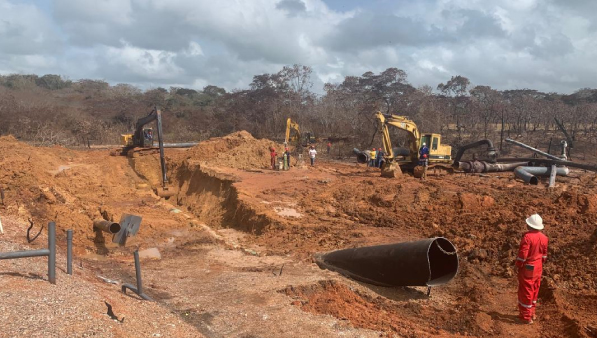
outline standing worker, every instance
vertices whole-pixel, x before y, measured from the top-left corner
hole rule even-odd
[[[276,158],[277,154],[274,147],[270,147],[271,164],[272,170],[275,170],[275,166]]]
[[[283,155],[284,157],[284,170],[289,170],[290,162],[290,153],[289,148],[285,148],[285,151]]]
[[[544,227],[541,216],[536,213],[526,219],[527,227],[528,230],[522,237],[517,258],[515,263],[518,270],[518,279],[519,283],[518,292],[518,304],[520,316],[520,321],[525,324],[532,324],[536,317],[535,312],[542,273],[542,265],[546,261],[547,257],[548,238],[541,231]]]
[[[331,142],[328,142],[327,145],[327,154],[330,154],[331,146],[332,145]]]
[[[370,152],[370,156],[369,167],[373,167],[375,166],[376,156],[376,150],[374,147]]]
[[[309,152],[308,153],[310,158],[311,164],[311,166],[314,166],[315,159],[317,152],[314,146],[310,146]]]
[[[422,181],[426,179],[426,173],[428,165],[429,155],[429,149],[426,145],[426,143],[423,143],[422,146],[419,151],[419,165],[423,167],[423,172],[421,177]]]
[[[384,155],[384,151],[383,153],[382,148],[378,148],[376,155],[376,166],[377,168],[381,168],[381,163]]]

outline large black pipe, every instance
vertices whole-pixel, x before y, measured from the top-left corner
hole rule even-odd
[[[353,148],[353,152],[357,157],[357,162],[360,163],[368,163],[370,159],[370,156],[369,151],[361,151],[357,148]],[[394,157],[401,156],[410,156],[410,150],[406,148],[400,147],[393,147],[392,149]]]
[[[189,148],[197,145],[200,142],[184,142],[182,143],[165,143],[163,144],[163,148]]]
[[[474,173],[497,172],[512,171],[519,166],[524,166],[528,164],[528,162],[506,163],[491,163],[483,161],[469,161],[467,162],[454,162],[454,165],[465,172]]]
[[[457,164],[460,160],[466,150],[484,145],[487,145],[488,147],[489,162],[493,162],[492,163],[496,162],[495,159],[497,157],[497,153],[493,145],[492,141],[487,139],[485,139],[469,144],[465,145],[459,148],[455,157],[454,158],[454,163]]]
[[[360,163],[368,163],[370,158],[370,155],[365,151],[360,151],[359,149],[355,148],[353,148],[353,152],[357,157],[357,162]]]
[[[432,286],[439,285],[449,282],[456,275],[458,268],[458,258],[456,250],[450,241],[441,237],[416,241],[366,247],[347,249],[316,255],[316,263],[322,268],[338,272],[348,277],[371,284],[383,286]]]
[[[533,163],[538,164],[546,164],[550,165],[554,164],[560,166],[566,166],[571,167],[597,172],[597,165],[588,164],[584,164],[568,161],[547,159],[533,158],[498,158],[497,161],[500,162],[513,162],[524,161]]]
[[[569,169],[566,167],[538,167],[518,166],[514,171],[515,175],[526,183],[533,185],[537,185],[539,181],[536,176],[550,176],[553,168],[555,168],[555,175],[566,176],[569,174]]]
[[[556,160],[560,160],[562,159],[558,157],[542,151],[540,150],[527,145],[521,142],[519,142],[509,138],[507,138],[506,141],[507,142],[517,145],[523,148],[527,149],[551,159]]]

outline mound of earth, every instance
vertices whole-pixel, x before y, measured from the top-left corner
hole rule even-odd
[[[282,145],[267,139],[256,139],[249,133],[245,131],[239,131],[220,138],[212,138],[199,144],[192,148],[187,152],[187,156],[193,160],[204,161],[210,166],[219,167],[225,167],[241,169],[262,169],[269,168],[271,163],[270,154],[270,148],[273,147],[281,155],[284,149]]]

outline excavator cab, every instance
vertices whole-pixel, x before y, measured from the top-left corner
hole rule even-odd
[[[142,131],[141,139],[136,142],[134,134],[121,134],[121,142],[122,146],[127,147],[131,147],[136,146],[134,147],[150,148],[154,146],[154,135],[153,128],[144,128]]]
[[[153,147],[154,143],[153,128],[144,128],[143,131],[142,138],[140,143],[142,147]]]
[[[436,133],[426,133],[421,136],[420,140],[420,144],[426,143],[429,149],[429,158],[430,162],[448,162],[451,158],[451,146],[443,145],[441,142],[441,135]]]
[[[305,146],[308,146],[316,143],[316,139],[312,134],[311,132],[306,132],[305,135]]]

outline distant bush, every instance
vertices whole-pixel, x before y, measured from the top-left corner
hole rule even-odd
[[[57,90],[66,88],[72,86],[72,81],[62,79],[60,75],[47,74],[36,79],[35,82],[37,86],[51,90]]]

